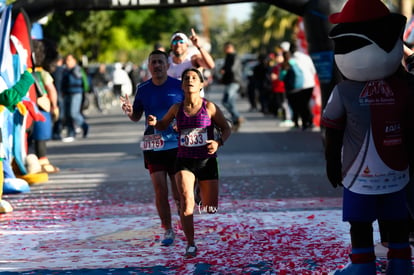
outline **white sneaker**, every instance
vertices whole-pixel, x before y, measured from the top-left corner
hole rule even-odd
[[[194,244],[194,246],[187,246],[185,254],[185,257],[189,258],[196,257],[197,255],[197,248]]]
[[[281,127],[293,127],[294,125],[293,121],[289,120],[285,120],[283,121],[278,125]]]
[[[76,139],[75,138],[70,136],[68,137],[66,137],[62,139],[62,141],[67,143],[72,142]]]

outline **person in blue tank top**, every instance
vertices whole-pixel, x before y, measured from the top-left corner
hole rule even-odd
[[[179,132],[178,153],[175,167],[176,171],[175,177],[180,195],[181,203],[180,215],[182,227],[187,240],[187,247],[185,253],[185,257],[195,257],[197,254],[197,247],[194,240],[194,228],[193,213],[195,204],[194,197],[194,183],[197,178],[200,189],[201,201],[200,210],[212,214],[216,213],[218,208],[218,194],[219,190],[218,179],[219,177],[216,151],[221,147],[231,134],[230,126],[219,107],[211,101],[201,97],[200,91],[203,87],[203,77],[200,71],[194,68],[184,70],[182,77],[182,87],[185,96],[184,101],[173,105],[161,120],[157,122],[157,115],[152,114],[147,117],[148,124],[153,126],[159,130],[166,129],[175,118],[178,132]],[[215,131],[219,133],[215,136]]]
[[[175,236],[172,226],[171,215],[171,210],[168,198],[168,184],[167,175],[169,176],[171,184],[171,189],[178,210],[179,208],[179,196],[174,177],[175,171],[174,166],[177,153],[178,141],[178,133],[173,129],[173,125],[168,125],[165,130],[159,131],[150,126],[146,122],[147,126],[142,139],[140,146],[144,153],[144,162],[145,166],[149,171],[154,188],[156,205],[162,226],[166,230],[161,245],[168,246],[173,243]],[[133,104],[130,103],[128,96],[120,97],[122,110],[132,121],[137,122],[141,120],[143,113],[146,116],[153,114],[160,116],[164,116],[172,105],[183,100],[184,96],[181,87],[181,81],[167,75],[167,70],[169,66],[167,53],[159,50],[155,50],[149,54],[148,63],[148,67],[151,74],[152,78],[140,84],[137,88],[136,95]]]

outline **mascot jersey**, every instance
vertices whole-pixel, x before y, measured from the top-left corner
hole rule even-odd
[[[138,112],[144,112],[146,117],[150,114],[160,118],[164,116],[172,105],[183,101],[184,97],[181,87],[181,81],[168,76],[166,81],[160,86],[154,85],[151,79],[148,80],[138,86],[136,95],[133,106]],[[178,134],[171,125],[166,130],[160,131],[157,130],[152,127],[147,127],[141,145],[141,150],[151,150],[158,151],[172,149],[178,147]]]
[[[410,120],[408,110],[413,110],[414,106],[407,106],[410,101],[408,87],[397,77],[392,77],[384,80],[361,82],[346,80],[338,84],[333,91],[324,112],[321,123],[327,127],[345,130],[344,134],[342,158],[343,168],[343,186],[354,192],[362,194],[385,194],[400,191],[409,181],[407,151],[404,146],[402,129],[409,123],[414,124]]]

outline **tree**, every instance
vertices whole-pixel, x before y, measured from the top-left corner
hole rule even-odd
[[[71,53],[78,57],[85,55],[92,59],[97,57],[102,48],[106,47],[108,41],[110,36],[111,18],[111,12],[92,12],[76,12],[56,13],[52,14],[48,22],[44,27],[44,36],[57,42],[59,51],[62,54],[67,54]]]
[[[295,23],[298,18],[297,16],[292,14],[273,5],[261,3],[254,3],[252,14],[250,20],[237,27],[231,37],[239,47],[239,52],[246,52],[267,53],[273,51],[280,42],[284,40],[291,40],[294,30]]]
[[[87,56],[90,61],[95,62],[102,62],[109,63],[117,61],[125,62],[130,61],[139,62],[145,59],[153,47],[156,42],[160,42],[166,46],[169,45],[169,39],[172,33],[179,29],[183,29],[191,24],[188,7],[187,9],[134,10],[116,11],[82,11],[59,13],[53,13],[49,18],[48,22],[44,27],[44,36],[57,41],[60,53],[65,54],[72,53],[79,57],[83,55]]]

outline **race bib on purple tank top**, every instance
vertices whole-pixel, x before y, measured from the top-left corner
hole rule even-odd
[[[181,131],[180,140],[180,146],[191,147],[197,147],[205,145],[208,138],[207,132],[206,128],[191,128],[189,129],[184,129]]]

